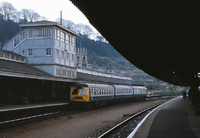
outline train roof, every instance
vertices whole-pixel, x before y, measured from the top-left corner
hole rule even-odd
[[[123,85],[112,85],[116,88],[133,88],[131,86]]]
[[[72,86],[77,87],[111,87],[114,88],[110,85],[106,84],[102,84],[88,83],[77,83]]]
[[[86,87],[107,87],[114,88],[112,87],[119,88],[142,88],[145,89],[143,88],[148,89],[144,86],[135,86],[121,85],[114,85],[104,84],[90,83],[76,83],[72,86],[77,87],[81,87],[79,88]]]
[[[145,89],[143,88],[147,89],[145,86],[131,86],[134,88],[142,88]]]

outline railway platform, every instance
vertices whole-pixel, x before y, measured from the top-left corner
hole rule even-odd
[[[134,135],[130,136],[129,134],[129,137],[138,138],[200,138],[200,117],[195,114],[194,106],[191,106],[189,99],[183,100],[182,96],[173,99],[169,101],[163,105],[158,108],[151,114],[149,116],[139,128]]]
[[[9,104],[1,105],[0,108],[0,113],[5,112],[11,111],[24,110],[33,109],[40,108],[44,108],[58,106],[64,106],[69,104],[66,102],[53,102],[51,103],[45,103],[29,104],[14,104],[16,105]]]
[[[0,107],[0,128],[1,130],[1,126],[2,122],[4,124],[5,121],[18,119],[20,118],[33,116],[41,114],[57,112],[66,109],[68,105],[68,103],[60,102],[55,102],[53,103],[45,103],[31,104],[13,105],[4,105]]]

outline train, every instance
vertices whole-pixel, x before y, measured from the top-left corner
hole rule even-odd
[[[70,103],[74,104],[78,103],[79,104],[87,104],[100,105],[104,105],[111,102],[127,100],[138,99],[142,100],[146,98],[147,96],[147,88],[143,86],[137,86],[119,85],[100,84],[90,83],[77,83],[73,85],[72,84],[70,91]]]

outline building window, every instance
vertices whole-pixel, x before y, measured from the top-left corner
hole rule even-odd
[[[72,73],[72,76],[70,77],[75,78],[76,77],[75,72],[75,71],[70,72]]]
[[[16,47],[20,42],[20,38],[18,34],[14,39],[14,47]]]
[[[65,59],[64,58],[64,51],[61,51],[61,58]]]
[[[34,32],[34,38],[39,39],[43,38],[42,37],[42,28],[37,28],[39,29],[35,29]]]
[[[23,41],[25,38],[25,32],[23,31],[19,34],[21,35],[21,39],[19,40]]]
[[[75,40],[73,36],[71,36],[71,45],[74,46],[75,42]]]
[[[65,78],[66,74],[66,70],[62,70],[62,76],[64,76]]]
[[[65,33],[61,31],[61,38],[60,38],[63,43],[64,41],[64,39]]]
[[[66,34],[65,41],[65,43],[69,44],[69,36],[70,35]]]
[[[55,29],[55,39],[59,40],[60,38],[60,31],[57,29]]]
[[[28,49],[28,56],[32,56],[33,54],[32,49]]]
[[[67,77],[70,77],[71,79],[71,71],[67,71]]]
[[[71,44],[71,37],[72,36],[68,35],[69,39],[69,44]]]
[[[69,60],[69,53],[67,53],[67,60]]]
[[[51,32],[50,28],[43,28],[42,30],[42,34],[43,38],[51,38]]]
[[[74,55],[72,53],[72,61],[74,61]]]
[[[29,29],[28,32],[28,38],[31,39],[33,38],[33,34],[32,31],[33,33],[32,29]]]
[[[59,57],[59,50],[57,49],[55,49],[55,56],[58,57]]]
[[[46,55],[49,56],[51,55],[51,50],[52,49],[48,48],[46,50]]]
[[[34,29],[34,32],[33,37],[36,39],[51,38],[51,28],[36,28],[38,29]]]
[[[57,68],[56,71],[56,75],[59,76],[61,75],[61,69]]]
[[[80,61],[80,59],[78,55],[77,57],[77,63],[81,62]]]

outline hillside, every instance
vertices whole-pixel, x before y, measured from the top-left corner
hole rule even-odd
[[[88,37],[84,35],[81,35],[77,37],[77,42],[76,40],[77,47],[83,47],[87,48],[88,52],[88,61],[91,65],[93,69],[100,69],[106,71],[110,71],[114,72],[116,70],[133,70],[137,68],[134,66],[129,62],[118,52],[108,43],[100,41],[96,41],[88,38]]]
[[[14,36],[18,31],[19,33],[20,28],[19,25],[11,20],[6,21],[0,18],[0,43],[4,43]]]

